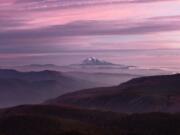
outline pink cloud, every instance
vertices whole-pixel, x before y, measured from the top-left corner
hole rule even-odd
[[[99,43],[99,48],[104,48],[103,47],[102,43],[110,45],[104,45],[104,47],[114,49],[127,47],[128,48],[132,48],[131,43],[140,48],[154,48],[171,46],[178,47],[177,43],[163,42],[158,42],[166,39],[167,37],[171,37],[171,34],[180,31],[179,19],[180,11],[179,9],[180,1],[176,0],[103,0],[86,0],[88,1],[80,0],[52,0],[54,1],[46,0],[2,0],[0,4],[0,44],[1,42],[0,49],[4,49],[8,52],[10,48],[17,48],[20,52],[27,51],[34,52],[32,51],[42,50],[42,46],[46,47],[45,51],[51,50],[52,51],[67,49],[85,49],[98,48],[92,45],[96,43]],[[98,38],[104,40],[106,36],[118,35],[121,37],[126,35],[126,42],[116,42],[112,40],[107,43],[101,42],[96,42],[97,35],[101,37]],[[142,39],[147,35],[157,35],[152,38],[145,38],[141,44],[139,41],[127,42],[137,35],[141,35]],[[164,36],[159,39],[155,40],[161,33],[165,33],[168,32],[169,36]],[[166,41],[176,41],[177,37],[175,39],[171,39]],[[153,43],[147,42],[152,40],[155,39]],[[22,46],[29,46],[23,49]]]

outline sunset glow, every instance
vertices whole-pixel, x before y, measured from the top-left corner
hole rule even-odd
[[[15,53],[22,55],[45,53],[56,53],[66,51],[93,50],[141,49],[173,49],[180,48],[180,4],[180,0],[100,0],[56,0],[1,0],[0,7],[0,53],[7,53],[12,55]],[[0,54],[3,59],[5,54]]]

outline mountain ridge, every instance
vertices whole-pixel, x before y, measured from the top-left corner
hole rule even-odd
[[[94,83],[89,81],[73,77],[60,72],[47,70],[38,72],[21,72],[14,70],[4,69],[0,69],[0,107],[14,106],[15,105],[30,103],[32,104],[36,103],[40,103],[44,101],[57,96],[63,94],[67,92],[70,92],[83,88],[95,87],[97,84]]]
[[[85,108],[90,109],[98,109],[114,111],[121,112],[157,112],[161,111],[164,112],[176,112],[180,111],[179,106],[180,108],[180,74],[173,74],[175,75],[152,76],[133,79],[120,85],[112,87],[103,87],[83,90],[63,95],[53,100],[51,100],[45,103],[52,104],[63,104]]]

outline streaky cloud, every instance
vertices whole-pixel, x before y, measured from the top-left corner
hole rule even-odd
[[[179,20],[172,21],[154,20],[149,21],[150,19],[146,20],[142,22],[138,22],[134,23],[134,22],[128,24],[128,23],[125,24],[120,21],[77,21],[69,23],[62,25],[56,25],[43,28],[36,29],[22,30],[15,30],[11,31],[3,32],[0,33],[0,38],[2,42],[3,39],[10,38],[31,38],[58,37],[79,36],[93,36],[102,35],[100,36],[107,35],[126,35],[147,34],[160,32],[175,31],[180,30],[180,17]]]
[[[178,1],[176,0],[16,0],[15,4],[22,6],[22,8],[30,10],[39,10],[55,8],[61,9],[68,8],[76,8],[88,6],[102,5],[115,4],[122,4],[141,3],[161,2],[172,1]]]

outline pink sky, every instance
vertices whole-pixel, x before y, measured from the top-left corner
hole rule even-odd
[[[0,53],[50,53],[71,50],[96,50],[103,49],[101,50],[116,49],[137,49],[172,48],[180,48],[180,0],[0,0]]]

